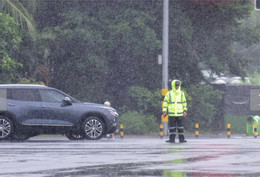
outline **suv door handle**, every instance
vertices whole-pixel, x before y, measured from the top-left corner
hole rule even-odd
[[[15,104],[9,103],[8,102],[8,106],[15,106]]]
[[[45,105],[43,105],[43,108],[49,108],[49,106]]]

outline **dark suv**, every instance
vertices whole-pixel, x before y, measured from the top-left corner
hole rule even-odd
[[[79,101],[72,97],[56,89],[50,87],[38,85],[29,85],[11,84],[9,85],[0,85],[0,140],[12,139],[21,140],[25,140],[33,136],[41,134],[65,134],[69,140],[74,140],[89,139],[96,140],[101,138],[105,134],[113,133],[117,129],[118,114],[114,108],[102,104],[84,103]]]

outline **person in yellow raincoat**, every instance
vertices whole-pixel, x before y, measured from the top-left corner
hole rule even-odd
[[[173,80],[172,83],[172,90],[169,90],[166,94],[164,98],[163,107],[163,116],[165,116],[168,114],[169,134],[169,140],[165,141],[171,143],[175,143],[176,131],[177,130],[178,130],[178,134],[179,140],[180,143],[184,143],[188,141],[185,140],[184,134],[183,117],[186,117],[187,113],[187,105],[185,95],[183,91],[181,91],[181,84],[182,82],[178,80]]]

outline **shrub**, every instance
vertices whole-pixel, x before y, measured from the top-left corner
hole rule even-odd
[[[247,126],[247,117],[249,117],[245,115],[243,116],[244,115],[239,115],[225,114],[224,117],[224,125],[226,128],[227,124],[230,124],[231,126],[231,134],[233,133],[246,134]]]
[[[222,102],[222,97],[224,92],[223,92],[219,90],[215,89],[210,85],[198,84],[200,85],[194,85],[187,89],[187,100],[189,108],[188,111],[188,116],[186,122],[190,125],[186,126],[186,127],[190,129],[193,127],[195,123],[199,123],[200,127],[200,128],[209,130],[218,129],[220,128],[218,122],[223,120],[218,116],[218,114],[219,108]]]
[[[128,92],[129,98],[129,110],[135,110],[144,114],[152,114],[157,118],[157,122],[160,122],[161,110],[161,90],[157,89],[158,90],[148,90],[150,89],[143,87],[134,86],[130,87]]]
[[[124,133],[127,134],[136,134],[140,135],[147,134],[154,132],[159,131],[159,126],[156,122],[156,118],[152,115],[146,115],[139,113],[136,111],[128,111],[120,116],[119,120],[119,124],[123,124],[124,126]]]

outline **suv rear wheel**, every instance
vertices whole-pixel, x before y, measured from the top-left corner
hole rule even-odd
[[[13,131],[14,127],[12,122],[9,118],[2,116],[0,116],[0,140],[5,140],[10,138],[14,130]]]
[[[98,140],[98,139],[102,138],[103,134],[104,136],[105,130],[105,125],[103,121],[99,118],[94,116],[90,116],[92,117],[89,117],[85,120],[83,124],[83,128],[85,135],[86,139],[94,140]]]

